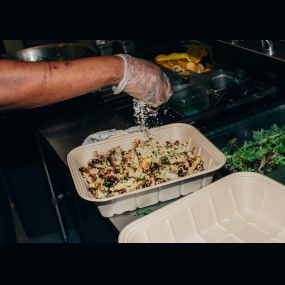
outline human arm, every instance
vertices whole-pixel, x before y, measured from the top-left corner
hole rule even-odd
[[[26,108],[33,108],[47,105],[59,102],[85,94],[103,87],[117,85],[121,80],[123,76],[123,60],[118,57],[112,56],[103,56],[63,62],[24,62],[9,60],[0,60],[0,110],[4,110]]]
[[[103,87],[112,86],[118,86],[114,89],[116,94],[124,91],[130,95],[144,101],[153,106],[158,106],[169,100],[172,94],[171,86],[167,77],[158,66],[145,60],[139,59],[126,55],[118,56],[102,56],[63,62],[24,62],[9,60],[0,60],[0,111],[4,110],[24,108],[33,108],[47,105],[59,102],[89,93]]]

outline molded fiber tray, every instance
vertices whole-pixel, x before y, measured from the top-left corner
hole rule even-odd
[[[190,194],[210,184],[212,181],[215,171],[223,167],[226,159],[222,152],[215,147],[212,143],[193,126],[186,124],[171,124],[159,128],[155,128],[150,131],[157,140],[163,145],[167,141],[173,142],[179,139],[181,142],[190,141],[189,149],[195,148],[195,155],[201,155],[204,161],[205,170],[202,172],[150,187],[106,199],[95,199],[88,191],[88,186],[86,182],[82,177],[79,168],[87,165],[87,163],[93,156],[94,151],[107,152],[112,148],[117,146],[121,146],[123,150],[127,150],[131,148],[131,143],[136,139],[146,139],[145,135],[141,132],[123,135],[109,140],[79,147],[71,151],[68,155],[67,160],[77,192],[83,199],[95,202],[101,214],[105,217],[111,217],[116,214],[121,214],[128,211],[132,211],[138,208],[142,208],[157,204],[157,203],[166,201]]]
[[[216,243],[285,243],[285,186],[269,178],[259,174],[253,173],[242,172],[230,175],[206,187],[200,191],[179,200],[145,217],[130,224],[124,228],[119,237],[119,243],[203,243],[207,242]]]

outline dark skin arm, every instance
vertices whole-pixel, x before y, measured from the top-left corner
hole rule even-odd
[[[92,92],[103,87],[118,85],[122,79],[124,74],[124,64],[121,58],[113,56],[103,56],[99,57],[89,58],[65,62],[38,62],[34,63],[28,62],[22,62],[10,60],[0,60],[0,111],[4,110],[28,108],[34,108],[59,102]]]

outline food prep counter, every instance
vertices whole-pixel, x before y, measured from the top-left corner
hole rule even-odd
[[[67,203],[72,210],[74,221],[84,242],[117,242],[119,232],[129,223],[150,212],[165,206],[173,201],[162,203],[147,208],[146,210],[130,212],[107,219],[102,217],[94,204],[81,199],[75,190],[67,164],[67,154],[73,149],[81,145],[85,138],[93,133],[111,129],[126,129],[137,124],[133,117],[132,99],[126,93],[115,97],[108,88],[85,96],[51,106],[25,112],[23,116],[37,132],[43,152],[45,163],[51,179],[51,186],[55,194],[54,201],[60,209],[61,204]],[[247,93],[243,97],[238,91],[235,97],[228,96],[221,104],[217,104],[220,95],[232,79],[235,70],[226,70],[221,67],[217,66],[210,80],[204,77],[191,77],[191,80],[179,77],[170,72],[170,81],[174,87],[176,102],[171,102],[159,110],[158,119],[148,122],[151,127],[178,122],[191,124],[196,127],[220,148],[224,147],[229,139],[236,137],[242,140],[248,139],[253,130],[270,127],[274,122],[284,124],[285,100],[282,92],[273,84],[262,82],[250,77],[246,84]],[[198,102],[195,109],[179,108],[189,94],[196,98],[204,89],[210,90],[203,103]],[[140,56],[148,59],[152,58],[160,52],[156,50]],[[61,170],[60,175],[53,170],[56,163]],[[179,87],[185,85],[190,91],[183,94],[185,89]],[[171,47],[167,52],[175,51],[175,47]]]
[[[109,219],[103,218],[98,211],[96,206],[89,202],[83,200],[79,197],[74,188],[66,161],[67,155],[72,149],[80,145],[88,135],[92,133],[109,129],[125,129],[135,124],[125,117],[109,108],[101,99],[92,93],[84,98],[73,100],[67,104],[63,104],[61,112],[59,106],[46,107],[41,110],[34,110],[31,116],[36,123],[35,127],[39,132],[43,143],[50,152],[55,154],[55,159],[48,166],[52,169],[52,163],[58,163],[62,164],[62,172],[65,173],[61,178],[69,182],[65,184],[74,203],[74,215],[77,222],[79,231],[85,242],[116,242],[117,235],[126,225],[144,215],[144,211],[135,211],[116,216]],[[253,106],[244,108],[241,115],[241,108],[231,113],[231,118],[224,114],[197,121],[193,121],[188,117],[188,123],[191,123],[197,127],[220,148],[233,136],[229,134],[232,125],[226,128],[227,123],[239,121],[243,116],[246,119],[251,113],[261,113],[261,118],[264,111],[268,112],[269,105],[271,104],[273,113],[280,109],[279,114],[285,108],[280,106],[274,108],[274,105],[278,105],[282,104],[282,101],[274,100],[265,101],[254,110]],[[147,208],[147,212],[156,210],[172,202],[166,202]],[[236,131],[242,134],[244,126],[242,123],[239,128],[236,124]],[[168,123],[186,120],[179,118],[172,118]],[[258,125],[253,124],[251,127],[255,129],[262,125],[261,120]],[[111,237],[104,240],[107,234]]]

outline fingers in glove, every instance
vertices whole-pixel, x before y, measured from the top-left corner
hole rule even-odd
[[[128,55],[119,55],[124,56],[126,65],[128,67],[124,69],[127,70],[127,74],[125,74],[125,78],[127,78],[126,86],[124,91],[130,95],[139,99],[143,101],[152,106],[156,107],[168,101],[172,94],[171,86],[169,82],[168,77],[162,71],[159,67],[154,64],[144,60],[134,58]]]

